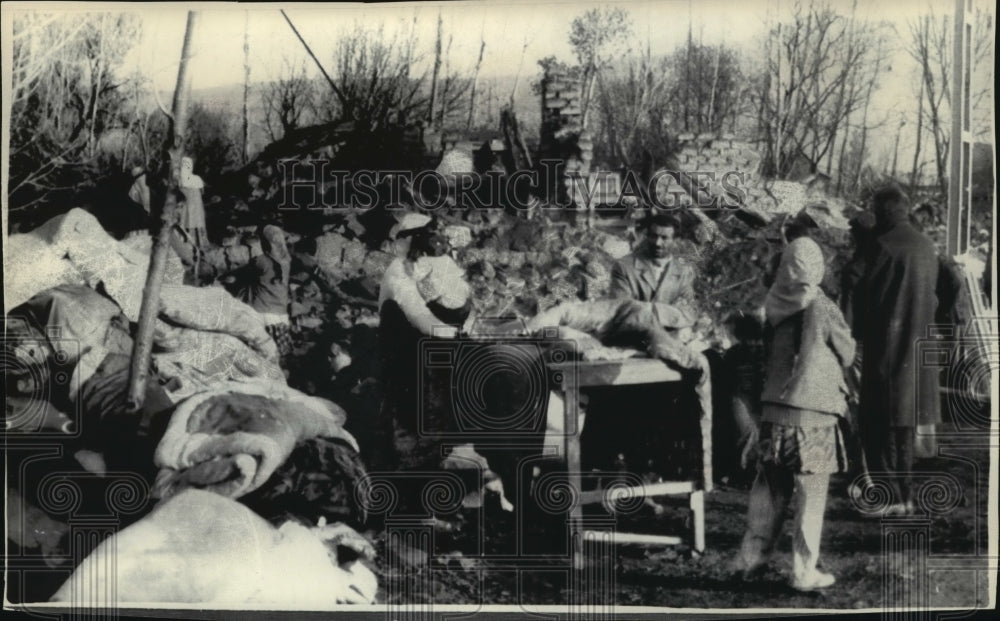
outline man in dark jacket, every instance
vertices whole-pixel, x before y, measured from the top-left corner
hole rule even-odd
[[[914,228],[909,221],[907,199],[898,187],[890,186],[876,192],[873,198],[876,221],[876,234],[865,278],[864,300],[867,311],[863,324],[864,350],[861,398],[861,426],[868,466],[875,481],[883,481],[892,489],[894,496],[889,513],[912,511],[911,482],[915,426],[939,423],[937,369],[930,366],[918,366],[917,345],[934,322],[939,263],[933,242]]]

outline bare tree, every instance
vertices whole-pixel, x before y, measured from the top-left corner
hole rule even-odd
[[[985,142],[992,141],[992,132],[995,116],[994,85],[995,61],[994,45],[996,36],[995,29],[995,6],[985,9],[981,6],[977,6],[974,20],[973,47],[972,51],[973,61],[972,69],[974,82],[971,95],[972,99],[973,122],[976,129],[976,139]]]
[[[270,138],[273,142],[300,126],[309,110],[313,109],[314,91],[314,84],[308,77],[304,63],[296,67],[286,57],[283,61],[283,74],[281,78],[264,86],[261,95],[264,111],[264,124]]]
[[[430,88],[429,109],[429,114],[428,119],[429,125],[433,126],[435,119],[435,114],[436,110],[438,82],[442,56],[442,34],[443,26],[441,10],[439,9],[437,24],[435,51],[435,58]]]
[[[242,114],[242,138],[243,146],[242,155],[244,164],[248,163],[250,159],[250,139],[249,106],[249,88],[251,67],[249,61],[249,13],[248,10],[245,14],[244,40],[243,43],[244,65],[244,80]]]
[[[651,133],[656,134],[663,126],[662,117],[669,95],[670,74],[667,59],[655,61],[648,47],[640,56],[627,58],[606,78],[598,77],[599,124],[603,139],[595,144],[595,154],[606,160],[618,162],[626,166],[633,166],[645,144],[640,138]]]
[[[530,43],[529,37],[525,33],[522,46],[517,70],[515,74],[508,105],[512,109],[514,108],[525,56]]]
[[[99,140],[108,130],[128,128],[132,119],[121,114],[128,90],[118,73],[126,53],[139,38],[140,24],[137,15],[129,13],[94,13],[57,15],[32,12],[17,15],[13,24],[12,80],[10,123],[9,195],[12,210],[44,199],[51,191],[70,188],[79,183],[84,170],[97,162]]]
[[[948,15],[935,15],[932,7],[929,13],[917,21],[909,24],[911,39],[907,51],[918,63],[920,72],[923,97],[920,104],[921,110],[926,116],[927,127],[933,139],[938,186],[942,193],[947,192],[947,177],[950,134],[948,117],[950,108],[951,49],[950,20]]]
[[[912,188],[916,185],[919,166],[921,149],[922,145],[924,112],[923,107],[925,82],[924,82],[922,72],[919,81],[919,92],[917,102],[917,117],[916,140],[913,162],[910,177],[909,184]]]
[[[478,80],[486,45],[485,39],[483,33],[485,21],[481,30],[481,42],[478,56],[471,82],[469,102],[469,111],[466,126],[466,130],[471,129],[474,120]]]
[[[668,82],[665,92],[664,112],[671,127],[675,132],[714,133],[721,131],[726,120],[736,115],[744,100],[743,77],[737,53],[724,45],[707,46],[691,43],[677,50],[665,60],[660,70],[666,75]]]
[[[601,7],[590,10],[574,19],[571,25],[569,39],[577,59],[583,70],[583,76],[581,104],[581,122],[585,129],[588,123],[588,111],[593,95],[598,73],[615,55],[615,50],[626,43],[632,30],[631,20],[627,12],[620,8]]]
[[[824,157],[830,162],[829,154],[851,113],[862,109],[871,93],[870,84],[877,83],[886,67],[885,63],[876,61],[885,53],[886,25],[856,20],[853,12],[848,16],[841,15],[828,6],[812,1],[799,0],[793,7],[790,22],[777,24],[766,39],[764,66],[756,81],[753,94],[758,112],[758,125],[766,147],[765,171],[779,178],[787,176],[804,160],[812,170],[816,170]]]
[[[360,25],[338,40],[335,56],[335,78],[342,95],[339,117],[349,119],[368,127],[380,126],[393,122],[398,117],[413,119],[429,117],[429,98],[423,94],[427,82],[426,74],[412,76],[412,67],[419,64],[420,59],[415,50],[416,40],[412,32],[405,38],[384,36],[382,26],[373,29]]]

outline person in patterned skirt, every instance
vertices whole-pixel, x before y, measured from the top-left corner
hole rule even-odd
[[[822,251],[813,240],[803,237],[791,242],[784,252],[774,281],[765,300],[766,319],[765,338],[768,354],[762,398],[761,430],[759,434],[757,475],[749,498],[748,525],[735,566],[745,580],[763,570],[780,531],[786,509],[794,498],[793,562],[792,588],[807,591],[834,585],[835,576],[817,569],[829,476],[847,469],[847,451],[838,419],[846,414],[848,394],[843,372],[855,359],[855,342],[839,308],[819,290],[825,269]]]

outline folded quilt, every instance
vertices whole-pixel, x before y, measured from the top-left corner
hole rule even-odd
[[[306,395],[281,383],[256,380],[252,382],[227,382],[190,397],[178,405],[155,452],[154,461],[160,470],[153,488],[154,497],[165,498],[187,487],[203,488],[232,498],[240,497],[260,487],[288,458],[297,443],[320,437],[342,440],[358,451],[356,440],[341,427],[346,419],[344,411],[331,402]]]

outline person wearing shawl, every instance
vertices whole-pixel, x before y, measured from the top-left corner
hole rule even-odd
[[[869,469],[874,481],[888,486],[893,496],[885,509],[886,513],[908,513],[913,509],[910,479],[914,456],[915,430],[920,426],[931,426],[940,423],[940,369],[933,365],[918,364],[918,343],[929,336],[928,331],[935,323],[939,262],[934,243],[911,225],[907,198],[898,186],[891,185],[874,193],[873,205],[876,222],[875,237],[864,280],[861,303],[866,310],[862,326],[864,347],[861,394],[861,432]]]
[[[281,356],[286,356],[291,353],[292,345],[289,311],[289,283],[291,263],[291,255],[287,249],[283,229],[274,225],[264,225],[259,232],[262,254],[253,258],[248,265],[235,271],[225,278],[225,282],[233,287],[236,297],[250,305],[264,318],[267,331],[275,341]]]
[[[791,583],[796,590],[813,590],[833,585],[835,577],[817,569],[829,476],[847,469],[846,448],[838,421],[847,411],[847,391],[843,370],[851,365],[855,354],[855,343],[840,310],[819,288],[825,272],[823,253],[817,244],[805,236],[788,244],[764,304],[767,322],[765,332],[768,354],[762,398],[763,409],[758,448],[758,472],[749,498],[748,527],[734,566],[746,580],[764,568],[780,532],[786,509],[794,497],[793,572]]]
[[[202,191],[204,187],[204,183],[200,176],[193,174],[193,161],[188,156],[181,159],[180,184],[180,189],[184,197],[184,205],[181,211],[180,226],[198,248],[204,247],[207,240],[206,231],[206,220],[202,197]]]

